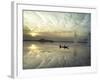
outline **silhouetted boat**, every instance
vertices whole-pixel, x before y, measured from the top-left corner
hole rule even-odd
[[[59,45],[59,48],[64,48],[65,50],[65,48],[69,49],[69,46],[67,46],[63,45],[65,46]]]

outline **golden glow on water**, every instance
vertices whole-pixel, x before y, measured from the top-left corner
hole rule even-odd
[[[27,48],[30,50],[35,50],[39,48],[35,45],[33,44]]]
[[[40,51],[38,47],[36,45],[32,44],[28,47],[27,47],[29,51],[28,54],[28,55],[32,55],[30,56],[34,55],[33,56],[38,54]]]

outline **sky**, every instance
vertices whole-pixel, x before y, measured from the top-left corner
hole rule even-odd
[[[68,38],[73,36],[73,32],[75,32],[76,31],[79,37],[80,36],[87,36],[87,32],[88,33],[90,32],[91,22],[91,14],[89,13],[82,13],[66,12],[54,12],[38,11],[30,11],[26,10],[24,11],[23,12],[23,23],[24,37],[29,38],[31,38],[38,39],[43,37],[44,39],[44,37],[47,38],[53,39],[55,38],[61,40],[59,39],[64,39],[64,37],[67,37]]]

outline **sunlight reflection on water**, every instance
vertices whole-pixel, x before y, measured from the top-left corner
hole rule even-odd
[[[62,44],[60,43],[46,43],[34,42],[30,42],[26,41],[28,42],[24,42],[23,51],[23,68],[26,69],[44,68],[48,68],[61,67],[67,67],[82,66],[89,66],[90,64],[90,47],[85,44],[79,44],[76,46],[72,44],[68,43],[62,43],[69,46],[69,49],[59,48],[59,44]]]

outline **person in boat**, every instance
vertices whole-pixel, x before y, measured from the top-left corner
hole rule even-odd
[[[64,48],[65,50],[65,48],[69,49],[69,47],[64,45],[63,49]]]
[[[65,50],[65,48],[69,49],[69,47],[64,45],[64,46],[59,45],[59,48],[64,48]]]
[[[59,45],[59,48],[61,48],[61,45]]]

